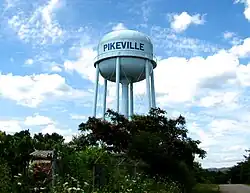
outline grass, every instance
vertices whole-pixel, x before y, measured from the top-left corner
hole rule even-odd
[[[219,187],[218,185],[210,184],[197,184],[194,189],[193,192],[194,193],[219,193]]]

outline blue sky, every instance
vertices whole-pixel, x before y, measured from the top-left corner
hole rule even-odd
[[[124,1],[106,0],[40,0],[36,1],[20,0],[1,0],[0,17],[0,128],[5,131],[12,132],[28,129],[33,133],[40,132],[57,132],[63,135],[68,141],[77,131],[78,125],[91,114],[95,73],[93,61],[97,53],[96,47],[101,37],[108,32],[126,28],[140,31],[149,35],[154,45],[154,52],[158,59],[158,65],[155,71],[155,84],[157,96],[157,106],[165,109],[172,118],[180,114],[186,116],[190,136],[202,141],[201,147],[208,152],[207,158],[202,161],[203,167],[212,167],[231,166],[243,158],[244,150],[250,147],[249,139],[250,135],[250,100],[249,96],[250,76],[250,0],[209,0],[191,0],[187,1],[175,0],[140,0],[136,1],[128,0]],[[145,104],[145,82],[143,81],[135,86],[136,113],[142,113],[146,111]],[[107,106],[113,109],[115,93],[113,84],[109,84]],[[101,103],[102,95],[99,95],[97,102]],[[100,91],[102,90],[103,80],[100,80]],[[98,114],[102,113],[99,105]]]

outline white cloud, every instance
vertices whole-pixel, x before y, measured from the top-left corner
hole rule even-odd
[[[242,44],[233,46],[230,50],[230,52],[241,58],[248,57],[250,57],[250,38],[245,38],[247,39],[244,39]]]
[[[26,65],[32,65],[34,63],[33,59],[27,59],[25,62]]]
[[[111,30],[115,31],[127,29],[123,23],[119,23],[111,28],[113,29]]]
[[[69,130],[61,129],[57,128],[56,125],[53,124],[49,125],[48,125],[40,131],[44,134],[48,133],[49,134],[55,133],[54,132],[59,134],[62,135],[68,134],[72,132],[72,130],[68,129]]]
[[[250,0],[236,0],[233,2],[238,3],[243,3],[245,6],[244,15],[247,20],[250,21]]]
[[[13,133],[21,131],[22,129],[20,125],[20,122],[16,120],[0,120],[0,131],[4,131],[8,133]]]
[[[212,121],[206,126],[207,130],[199,128],[195,130],[199,132],[199,137],[202,142],[200,147],[207,150],[207,158],[203,162],[203,166],[207,168],[208,167],[221,167],[232,166],[237,162],[242,160],[245,153],[245,149],[247,149],[247,139],[250,135],[249,136],[250,132],[248,128],[248,123],[241,123],[241,121],[230,120],[226,119],[217,119]]]
[[[195,96],[202,95],[201,89],[212,89],[217,90],[221,85],[230,87],[234,86],[232,82],[233,80],[238,81],[236,73],[239,63],[238,58],[231,54],[226,51],[222,50],[216,54],[206,58],[200,57],[194,57],[189,59],[178,57],[170,57],[170,58],[161,60],[155,70],[155,86],[157,92],[163,94],[163,96],[158,98],[159,102],[162,104],[170,102],[192,102]],[[239,72],[240,77],[242,73]],[[245,82],[240,82],[243,84]]]
[[[71,119],[75,120],[79,120],[84,121],[88,119],[88,116],[84,115],[72,114],[70,115]]]
[[[8,8],[14,7],[18,0],[5,0],[4,5],[5,3],[5,9],[10,9]]]
[[[80,51],[79,57],[76,61],[72,61],[66,60],[64,63],[64,67],[65,71],[71,72],[74,71],[78,72],[84,78],[89,80],[93,82],[95,81],[95,75],[94,60],[97,55],[97,52],[91,48],[81,48]]]
[[[35,44],[43,44],[54,43],[60,39],[63,35],[64,31],[63,31],[58,23],[54,20],[53,19],[54,11],[58,8],[59,8],[61,4],[60,4],[59,0],[51,0],[44,5],[42,5],[37,8],[29,15],[26,14],[28,13],[23,12],[18,9],[17,8],[18,12],[13,12],[14,16],[11,17],[8,21],[9,26],[15,31],[20,39],[26,42],[31,42]]]
[[[72,140],[73,135],[74,135],[78,134],[74,132],[70,129],[62,129],[57,127],[57,123],[56,125],[50,118],[36,114],[35,115],[27,117],[26,118],[23,123],[24,125],[29,126],[45,126],[40,132],[44,134],[49,133],[47,134],[57,133],[63,136],[65,140],[65,142],[68,142]],[[17,132],[19,132],[23,130],[21,126],[22,122],[17,120],[0,120],[0,131],[2,131],[13,134]],[[32,137],[34,133],[32,131],[31,133]]]
[[[29,116],[25,118],[24,123],[27,126],[42,126],[51,124],[55,124],[53,123],[55,122],[48,117],[37,114],[32,115],[34,116]]]
[[[232,91],[224,92],[220,92],[216,91],[218,92],[213,92],[206,94],[208,95],[200,99],[200,105],[204,107],[212,107],[217,105],[221,105],[225,106],[227,105],[232,109],[237,108],[238,106],[237,102],[238,102],[239,93],[237,92]]]
[[[71,141],[72,137],[73,137],[72,135],[74,134],[71,129],[64,129],[58,128],[55,124],[52,124],[48,125],[40,131],[44,134],[49,133],[47,134],[57,133],[63,136],[64,136],[65,142],[67,142]]]
[[[61,72],[62,70],[62,68],[58,66],[54,65],[56,66],[52,66],[51,71],[54,72]]]
[[[234,35],[235,37],[235,33],[233,32],[227,32],[229,31],[223,33],[223,37],[226,39],[231,39]]]
[[[183,12],[178,15],[179,14],[173,14],[169,15],[170,20],[171,24],[170,24],[172,29],[173,29],[177,32],[182,32],[186,30],[190,25],[201,25],[205,23],[204,15],[199,14],[191,15],[186,12]]]
[[[187,57],[198,56],[205,54],[205,55],[209,54],[210,55],[217,52],[218,51],[220,46],[213,44],[207,42],[199,39],[187,37],[179,33],[180,34],[173,33],[173,31],[168,28],[163,28],[159,26],[153,26],[150,31],[151,31],[150,36],[153,42],[155,52],[158,52],[162,54],[160,57],[165,58],[169,56],[183,56]]]
[[[45,134],[49,133],[47,134],[57,133],[63,136],[65,140],[65,142],[68,142],[72,140],[73,135],[75,135],[77,134],[70,129],[66,129],[58,127],[58,124],[50,118],[45,116],[40,115],[36,113],[34,115],[26,117],[24,121],[10,120],[0,120],[0,131],[4,131],[8,133],[12,133],[19,132],[24,129],[22,129],[21,125],[23,125],[31,127],[31,135],[35,134],[32,131],[32,126],[40,126],[40,128],[43,128],[38,132]]]
[[[228,31],[227,31],[223,33],[223,37],[227,42],[228,40],[230,44],[235,45],[240,45],[238,44],[242,43],[242,39],[239,38],[236,33]]]
[[[81,90],[74,89],[67,84],[65,78],[57,74],[42,74],[32,75],[20,76],[16,76],[12,74],[0,74],[0,91],[1,95],[0,97],[10,99],[17,102],[18,104],[30,107],[36,107],[47,99],[49,98],[52,99],[55,97],[64,100],[76,98],[75,99],[85,96],[89,96],[89,93]]]
[[[206,58],[200,57],[195,57],[188,59],[181,57],[169,57],[169,58],[160,60],[156,69],[155,70],[155,83],[156,91],[162,95],[158,98],[158,102],[162,105],[174,102],[176,103],[189,102],[197,102],[200,97],[201,106],[209,107],[214,105],[218,105],[218,103],[235,107],[241,90],[250,85],[250,66],[240,64],[238,57],[244,57],[248,56],[250,52],[248,44],[250,43],[248,38],[244,40],[243,44],[237,46],[233,46],[229,51],[225,50],[222,50],[217,53]]]
[[[224,148],[223,151],[244,151],[249,147],[244,146],[246,145],[240,144],[242,145],[235,145],[228,147]]]

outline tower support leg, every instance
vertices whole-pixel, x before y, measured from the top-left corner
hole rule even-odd
[[[155,91],[154,78],[154,74],[153,69],[152,67],[151,78],[151,90],[152,104],[152,108],[156,108],[156,104]]]
[[[107,79],[104,79],[104,89],[103,104],[103,119],[105,119],[106,108],[106,104],[107,92]]]
[[[128,117],[128,83],[122,83],[122,113],[127,119]]]
[[[116,59],[116,110],[119,114],[119,94],[120,78],[120,59],[118,56]]]
[[[146,91],[147,95],[148,107],[148,111],[150,111],[151,107],[151,97],[150,82],[150,65],[149,60],[146,60],[145,68],[146,82]]]
[[[131,81],[130,85],[129,100],[130,109],[129,107],[130,112],[129,115],[130,117],[133,116],[134,112],[134,108],[133,93],[133,84]]]
[[[99,64],[96,64],[96,70],[95,85],[94,97],[93,110],[93,117],[96,117],[97,103],[98,90],[99,78]]]

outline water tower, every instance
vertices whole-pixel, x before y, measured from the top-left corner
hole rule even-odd
[[[107,81],[116,82],[116,109],[113,109],[127,117],[133,115],[134,110],[133,89],[133,84],[140,81],[146,79],[146,92],[148,105],[148,109],[156,107],[155,97],[154,76],[153,70],[157,65],[154,59],[152,42],[148,36],[140,32],[131,30],[117,30],[119,31],[114,31],[107,34],[102,38],[98,45],[98,54],[94,64],[94,66],[96,69],[96,74],[95,91],[93,109],[93,116],[96,116],[98,90],[99,74],[104,78],[103,118],[106,110]],[[120,83],[122,87],[122,97],[121,112],[120,109],[119,97],[120,90]]]

